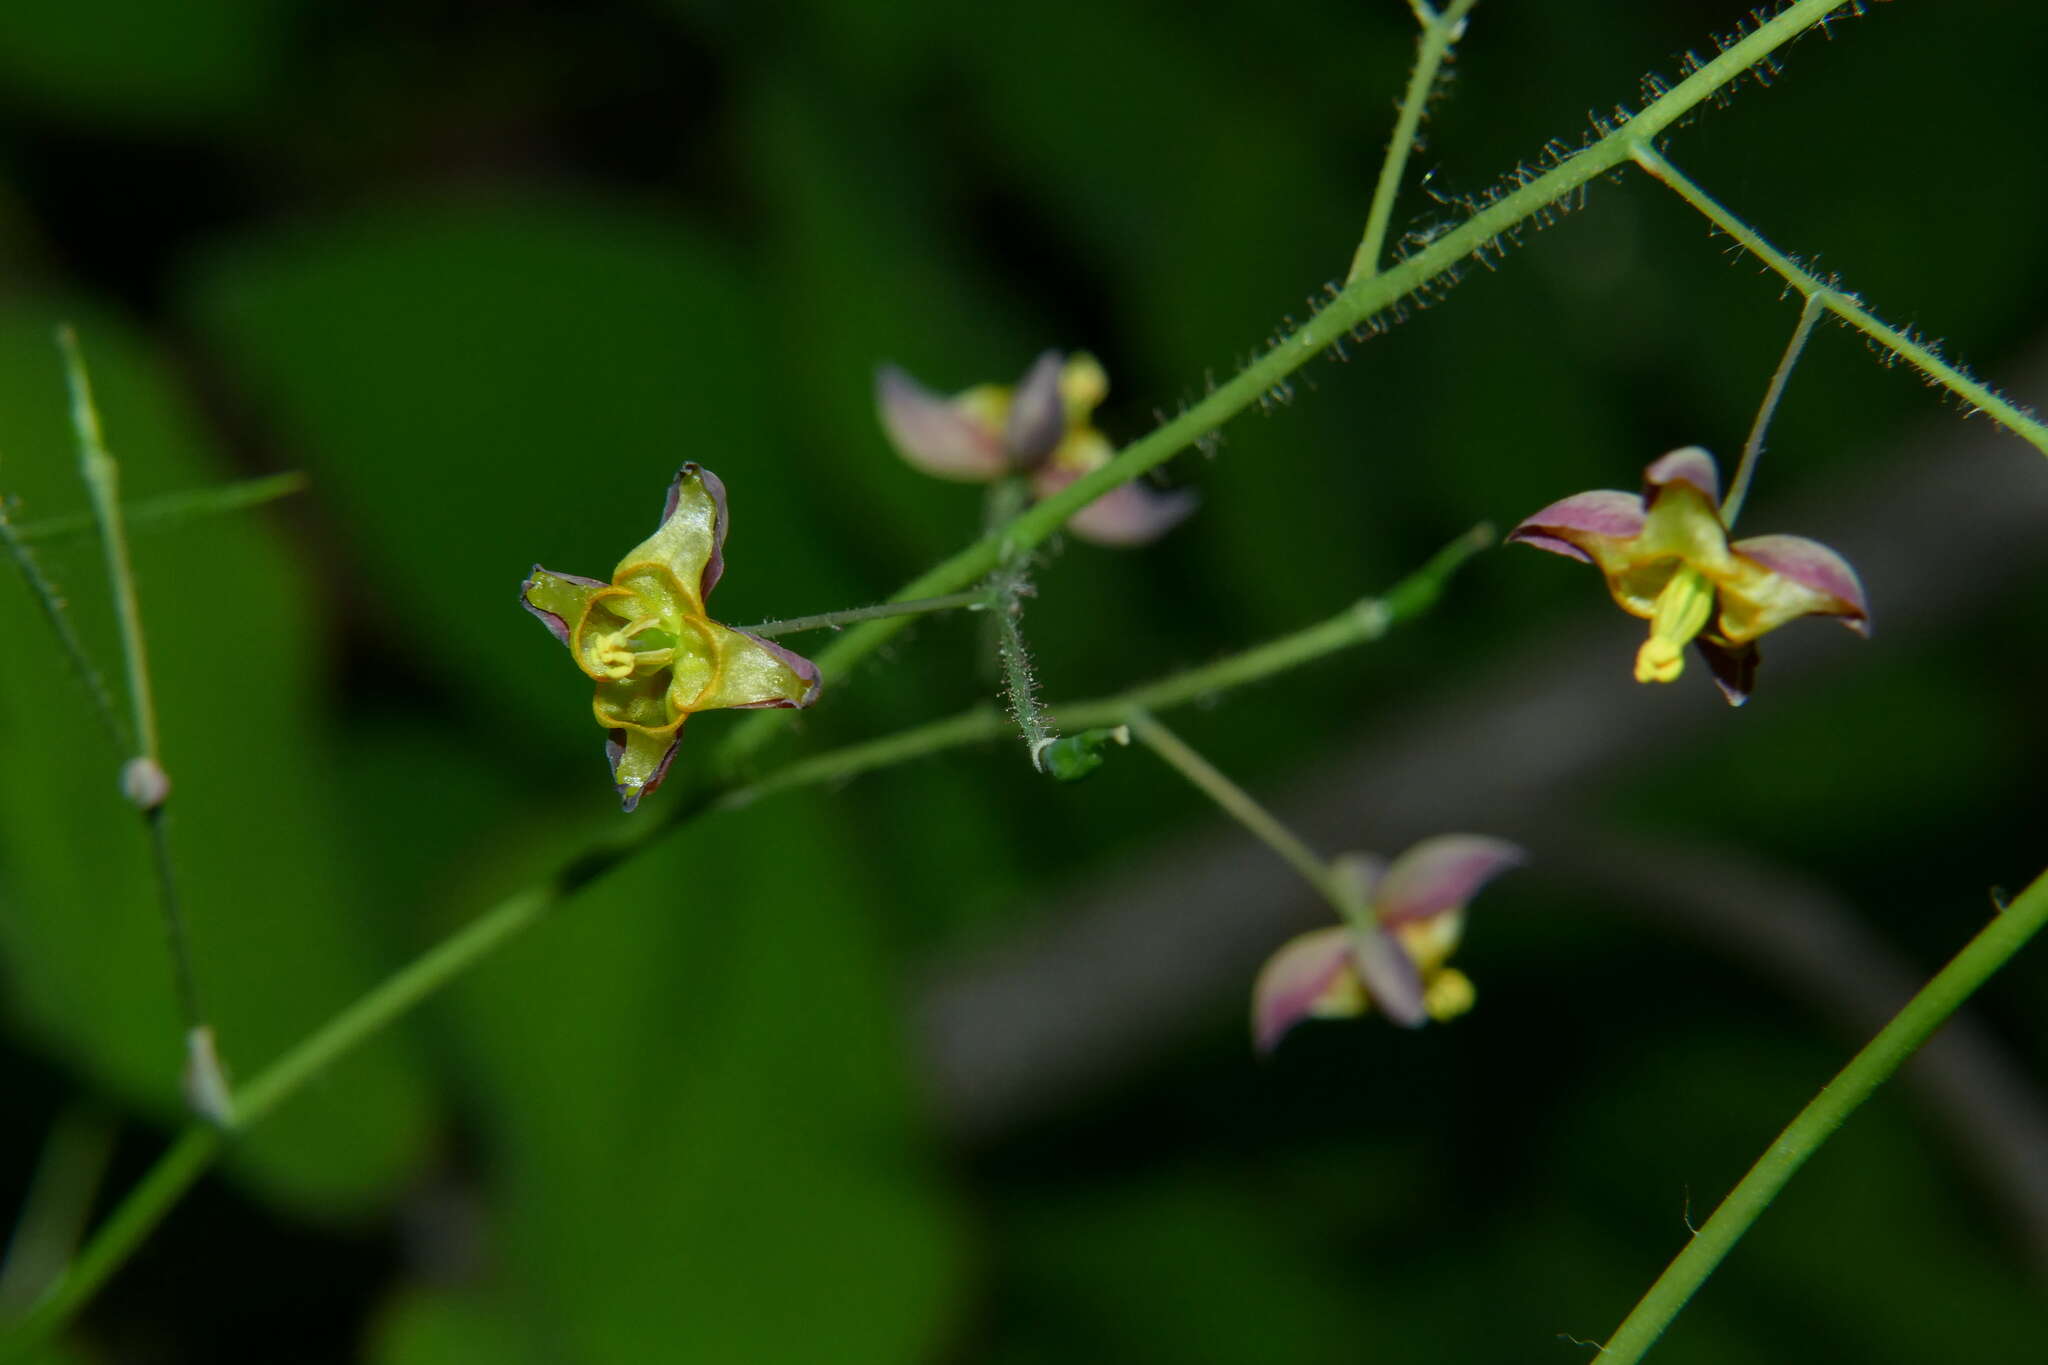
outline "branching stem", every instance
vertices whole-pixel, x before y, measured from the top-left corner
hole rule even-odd
[[[1634,160],[1809,300],[1821,298],[1822,307],[1955,394],[1974,410],[1982,411],[2048,455],[2048,424],[1942,359],[1933,349],[1879,320],[1837,282],[1816,275],[1773,246],[1755,230],[1727,210],[1644,140],[1631,150]]]
[[[1368,214],[1366,227],[1346,278],[1346,284],[1376,273],[1393,209],[1409,157],[1415,148],[1419,127],[1441,67],[1464,32],[1465,20],[1477,0],[1454,0],[1440,13],[1421,0],[1415,0],[1414,7],[1419,26],[1416,58],[1383,161]]]

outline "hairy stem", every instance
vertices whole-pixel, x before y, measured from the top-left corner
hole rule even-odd
[[[1422,567],[1379,596],[1362,599],[1322,622],[1237,654],[1109,696],[1054,705],[1048,709],[1060,726],[1076,731],[1124,724],[1134,709],[1162,710],[1191,703],[1278,675],[1338,651],[1382,638],[1394,625],[1414,619],[1435,603],[1453,572],[1493,541],[1492,527],[1481,524],[1442,549]],[[1007,728],[1001,713],[986,704],[945,719],[784,764],[766,778],[732,790],[718,800],[719,808],[735,808],[803,786],[845,781],[862,774],[943,751],[998,739]]]
[[[248,1082],[236,1095],[238,1128],[257,1123],[337,1058],[363,1043],[574,894],[707,809],[733,808],[804,785],[847,777],[945,749],[998,738],[1007,726],[994,707],[985,707],[887,739],[790,764],[763,782],[727,793],[706,792],[659,822],[647,822],[576,858],[542,881],[503,899],[364,995]],[[1172,706],[1286,671],[1353,644],[1372,641],[1434,604],[1451,573],[1492,540],[1489,528],[1479,526],[1448,546],[1382,597],[1365,599],[1325,622],[1238,655],[1113,696],[1060,708],[1059,714],[1076,728],[1118,723],[1135,708]],[[94,1235],[84,1252],[33,1311],[0,1340],[0,1361],[34,1346],[63,1324],[127,1259],[218,1155],[221,1135],[211,1127],[193,1126],[172,1146]]]
[[[1807,296],[1788,346],[1772,377],[1746,440],[1738,468],[1721,510],[1723,523],[1732,528],[1746,498],[1767,430],[1790,376],[1825,305],[1828,293],[1823,291]]]
[[[2048,873],[2044,873],[1979,932],[1787,1126],[1660,1276],[1601,1349],[1601,1365],[1628,1365],[1641,1357],[1797,1171],[1842,1124],[1974,991],[2048,922]]]
[[[1408,159],[1415,148],[1420,122],[1427,106],[1441,66],[1463,34],[1466,17],[1477,0],[1454,0],[1440,13],[1421,3],[1415,10],[1421,29],[1417,39],[1417,54],[1399,110],[1396,125],[1385,154],[1369,210],[1366,227],[1346,278],[1346,284],[1375,273]]]
[[[2048,425],[1947,362],[1931,348],[1879,320],[1836,281],[1819,277],[1773,246],[1757,232],[1727,210],[1645,141],[1633,148],[1632,156],[1652,177],[1657,178],[1809,300],[1821,299],[1821,306],[1956,395],[1974,411],[1981,411],[2048,455]]]
[[[1006,546],[1033,548],[1057,531],[1071,515],[1107,492],[1150,471],[1247,408],[1309,360],[1392,305],[1456,271],[1464,261],[1481,259],[1497,237],[1536,213],[1632,160],[1657,136],[1733,80],[1841,7],[1841,0],[1796,0],[1637,112],[1635,116],[1545,172],[1501,196],[1417,253],[1381,272],[1353,280],[1318,314],[1187,410],[1121,450],[1108,464],[1082,477],[906,584],[894,597],[909,601],[959,590],[991,571]],[[901,629],[899,621],[875,620],[853,627],[816,658],[827,679],[840,679]],[[756,752],[785,726],[773,713],[760,712],[737,725],[716,758],[719,770],[728,776],[741,772]]]
[[[767,638],[826,628],[837,629],[864,621],[925,614],[959,609],[980,610],[986,608],[986,594],[979,591],[966,591],[945,596],[913,601],[883,603],[860,608],[771,621],[741,628],[747,634]]]

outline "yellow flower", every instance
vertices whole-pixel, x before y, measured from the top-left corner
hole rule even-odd
[[[1730,542],[1719,504],[1718,475],[1712,456],[1696,446],[1665,454],[1646,469],[1642,495],[1600,489],[1568,497],[1528,517],[1507,538],[1595,564],[1621,609],[1651,622],[1649,637],[1639,649],[1634,674],[1642,682],[1671,682],[1682,674],[1684,646],[1695,645],[1730,704],[1741,705],[1753,687],[1758,662],[1757,637],[1804,615],[1833,616],[1860,634],[1868,635],[1868,610],[1855,570],[1838,553],[1813,540],[1790,535],[1766,535]]]
[[[521,588],[521,603],[567,646],[580,669],[596,682],[593,716],[608,731],[607,754],[626,811],[660,784],[672,763],[684,721],[696,711],[719,708],[804,707],[814,702],[821,684],[816,666],[789,650],[708,619],[704,601],[721,576],[727,520],[724,487],[714,474],[693,463],[683,465],[672,484],[658,531],[622,558],[609,582],[549,572],[537,564]]]

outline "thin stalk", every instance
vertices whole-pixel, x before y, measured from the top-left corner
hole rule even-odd
[[[1074,731],[1122,725],[1134,709],[1162,710],[1202,700],[1300,667],[1335,652],[1382,638],[1395,625],[1415,618],[1432,605],[1455,570],[1492,541],[1492,528],[1481,524],[1449,544],[1422,567],[1379,596],[1362,599],[1324,621],[1236,654],[1105,697],[1056,704],[1048,709],[1060,726]],[[737,808],[803,786],[833,783],[939,752],[999,738],[1007,728],[1002,714],[985,704],[954,716],[784,764],[766,778],[731,790],[716,801],[719,809]]]
[[[249,509],[304,490],[308,482],[306,474],[294,471],[226,484],[165,494],[125,504],[121,510],[127,528],[172,526],[196,518]],[[16,529],[23,540],[32,543],[70,538],[96,531],[99,522],[92,512],[57,515],[21,525]]]
[[[2048,425],[1942,359],[1934,350],[1879,320],[1837,282],[1820,278],[1779,250],[1714,199],[1645,140],[1631,150],[1634,160],[1809,300],[1821,296],[1825,309],[1949,390],[1975,410],[1981,411],[2048,455]]]
[[[91,662],[83,642],[70,621],[63,596],[41,568],[22,533],[9,519],[4,501],[0,499],[0,539],[41,608],[64,653],[101,718],[104,730],[124,752],[131,748],[133,740],[125,719],[118,713],[106,685]]]
[[[112,1153],[115,1127],[109,1116],[95,1108],[74,1105],[59,1112],[50,1127],[17,1222],[0,1265],[0,1321],[32,1301],[60,1276],[76,1247]]]
[[[1802,1165],[1847,1119],[1949,1016],[2048,921],[2048,873],[2044,873],[1969,942],[1785,1128],[1637,1304],[1601,1350],[1600,1365],[1628,1365],[1641,1357]]]
[[[1347,919],[1353,911],[1352,901],[1325,861],[1257,801],[1143,708],[1131,708],[1126,715],[1133,734],[1290,865]]]
[[[1484,254],[1497,237],[1536,213],[1635,158],[1659,135],[1730,82],[1838,9],[1842,0],[1796,0],[1639,110],[1631,119],[1528,182],[1501,196],[1426,247],[1386,270],[1354,279],[1323,310],[1176,417],[1123,448],[1113,459],[920,575],[893,595],[893,600],[915,600],[960,590],[990,572],[1006,547],[1035,548],[1093,500],[1155,468],[1249,407],[1309,360],[1391,306]],[[816,660],[828,681],[839,680],[902,629],[896,620],[862,622],[838,638]],[[743,770],[755,753],[786,726],[775,714],[763,711],[736,725],[714,761],[718,771],[729,778]],[[2016,411],[1978,386],[1987,410],[2017,416]],[[2038,443],[2048,453],[2048,427]]]
[[[91,496],[95,518],[99,527],[120,627],[137,755],[160,764],[158,735],[140,612],[133,580],[119,498],[119,467],[106,449],[88,375],[73,331],[68,325],[58,328],[58,341],[64,355],[70,389],[72,418],[79,445],[81,475]]]
[[[768,638],[825,628],[837,629],[864,621],[925,614],[958,609],[979,610],[986,608],[986,594],[979,591],[966,591],[918,601],[883,603],[860,608],[771,621],[741,628],[747,634]]]
[[[1721,509],[1723,524],[1732,527],[1744,503],[1757,461],[1763,449],[1764,437],[1790,376],[1829,297],[1829,290],[1807,295],[1793,334],[1769,384],[1746,441],[1736,474]]]
[[[123,789],[142,814],[151,848],[151,861],[175,991],[185,1026],[186,1058],[184,1081],[187,1101],[199,1115],[223,1127],[233,1123],[233,1101],[199,991],[171,853],[166,822],[170,782],[162,763],[147,653],[119,496],[119,467],[106,446],[88,374],[75,332],[68,325],[59,327],[56,337],[65,362],[81,470],[99,527],[120,630],[136,751],[123,770]]]
[[[1346,278],[1346,283],[1376,273],[1392,212],[1409,157],[1415,148],[1419,126],[1440,69],[1464,31],[1465,21],[1476,0],[1454,0],[1440,13],[1418,0],[1414,7],[1420,29],[1415,60],[1380,171],[1365,229]]]

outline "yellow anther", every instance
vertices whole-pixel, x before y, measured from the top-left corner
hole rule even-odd
[[[1430,1017],[1438,1022],[1446,1022],[1469,1011],[1476,1001],[1476,991],[1470,979],[1459,969],[1445,968],[1431,977],[1424,988],[1424,1006]]]
[[[1682,566],[1658,595],[1648,639],[1639,650],[1634,674],[1638,682],[1671,682],[1683,673],[1683,649],[1705,628],[1713,612],[1714,588],[1699,570]]]

